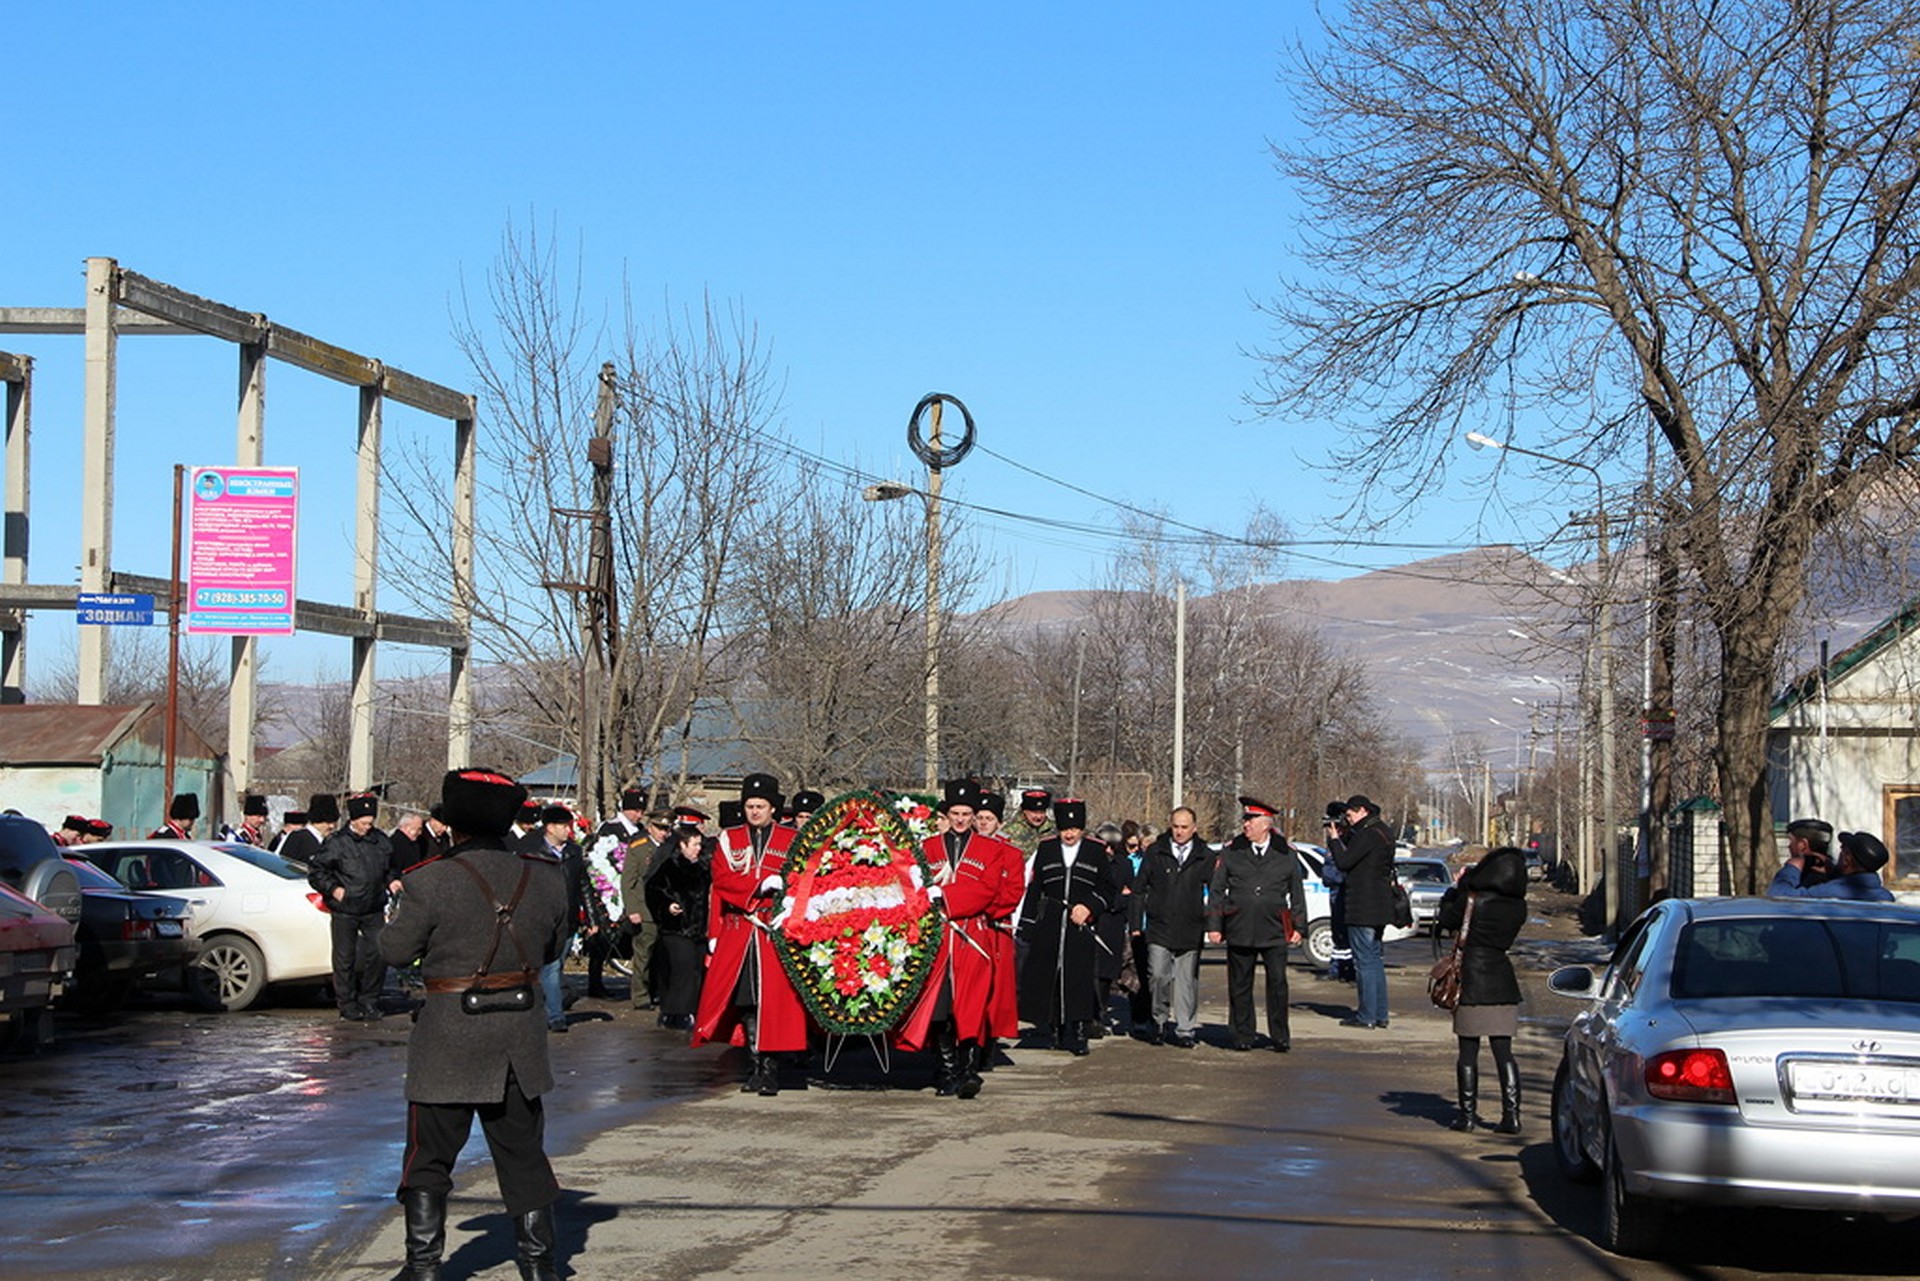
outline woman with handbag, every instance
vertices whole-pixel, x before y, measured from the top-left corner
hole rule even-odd
[[[1458,1003],[1453,1007],[1453,1028],[1458,1043],[1456,1069],[1458,1112],[1450,1128],[1466,1132],[1482,1127],[1477,1115],[1479,1038],[1488,1038],[1499,1082],[1502,1111],[1495,1133],[1519,1134],[1520,1081],[1512,1051],[1521,993],[1508,952],[1526,920],[1527,872],[1524,852],[1514,846],[1496,848],[1478,863],[1464,870],[1440,902],[1437,927],[1460,932],[1455,944],[1459,961]]]

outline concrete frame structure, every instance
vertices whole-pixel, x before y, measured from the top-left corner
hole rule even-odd
[[[123,269],[112,258],[88,258],[84,308],[0,307],[0,333],[79,334],[85,337],[80,584],[36,584],[27,581],[30,360],[0,353],[0,376],[7,384],[4,566],[0,568],[0,685],[17,702],[24,654],[24,609],[74,607],[78,593],[149,592],[163,610],[170,593],[168,579],[114,571],[112,557],[117,344],[121,335],[196,334],[232,341],[239,348],[236,466],[264,465],[266,363],[274,358],[359,388],[354,599],[351,608],[301,599],[295,602],[296,628],[352,638],[351,732],[348,787],[362,790],[372,783],[376,652],[382,640],[449,651],[448,766],[468,764],[474,710],[470,668],[476,447],[474,398],[284,326]],[[388,398],[451,421],[454,429],[452,568],[448,619],[386,613],[377,609],[381,411]],[[251,786],[256,750],[257,638],[232,639],[228,768],[232,784],[229,807]],[[97,706],[105,701],[110,636],[104,627],[79,628],[78,703]]]
[[[30,437],[32,360],[26,357],[0,351],[0,381],[5,381],[4,532],[0,537],[0,590],[21,587],[27,582]],[[0,608],[0,703],[24,702],[24,614],[16,608]]]

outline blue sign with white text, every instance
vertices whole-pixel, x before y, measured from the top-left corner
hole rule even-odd
[[[76,602],[76,621],[82,625],[151,625],[154,620],[154,597],[149,594],[125,594],[79,593]]]

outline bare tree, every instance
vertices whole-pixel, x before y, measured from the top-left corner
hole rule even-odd
[[[577,586],[586,582],[593,476],[586,454],[603,363],[612,362],[619,397],[612,438],[611,555],[616,598],[605,603],[616,623],[605,704],[585,711],[605,718],[605,760],[582,764],[582,792],[590,795],[654,768],[661,738],[705,694],[724,639],[716,628],[726,606],[727,567],[758,523],[773,514],[764,503],[772,456],[767,432],[778,410],[778,390],[753,325],[705,299],[701,308],[644,328],[623,296],[622,331],[611,338],[589,318],[579,268],[563,265],[550,237],[509,227],[488,277],[485,305],[461,314],[455,333],[481,384],[476,643],[519,687],[518,706],[546,720],[532,737],[574,743],[583,713],[580,676],[584,639]],[[399,580],[427,600],[443,594],[450,561],[444,460],[418,451],[400,461],[395,493],[407,518],[390,552],[408,571]]]
[[[726,695],[740,738],[781,778],[816,786],[908,776],[907,751],[919,756],[925,685],[923,514],[920,503],[863,502],[847,480],[803,464],[782,494],[779,510],[739,556],[728,630],[739,637]],[[943,567],[942,600],[964,599],[966,561],[950,527]]]
[[[1914,42],[1920,11],[1910,0],[1641,0],[1614,6],[1571,0],[1355,0],[1317,49],[1301,47],[1291,61],[1306,126],[1278,158],[1313,206],[1303,249],[1318,274],[1295,284],[1273,308],[1286,327],[1271,366],[1271,409],[1355,415],[1351,457],[1376,508],[1390,488],[1411,501],[1441,469],[1445,448],[1507,378],[1516,410],[1538,406],[1569,424],[1542,447],[1600,467],[1653,434],[1672,477],[1663,512],[1717,642],[1716,774],[1728,824],[1733,888],[1754,893],[1773,869],[1764,731],[1789,619],[1803,604],[1813,539],[1911,461],[1920,396],[1916,322],[1920,92]]]
[[[177,684],[180,721],[197,732],[216,753],[224,753],[227,745],[229,680],[227,645],[223,638],[187,636],[181,639]],[[107,704],[130,704],[151,701],[164,706],[168,693],[168,635],[163,628],[125,629],[116,638],[113,663],[108,675]],[[70,645],[48,665],[42,677],[34,682],[32,693],[36,701],[68,703],[75,700],[77,687],[77,651]],[[272,684],[262,684],[258,719],[268,724],[285,714]]]

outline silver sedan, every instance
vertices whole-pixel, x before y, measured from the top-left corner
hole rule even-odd
[[[1891,904],[1732,898],[1660,902],[1630,926],[1603,977],[1582,965],[1555,970],[1549,988],[1589,1002],[1569,1027],[1552,1097],[1554,1149],[1563,1172],[1577,1181],[1604,1181],[1603,1245],[1622,1254],[1657,1254],[1677,1208],[1689,1204],[1781,1207],[1906,1216],[1920,1214],[1920,911]]]

